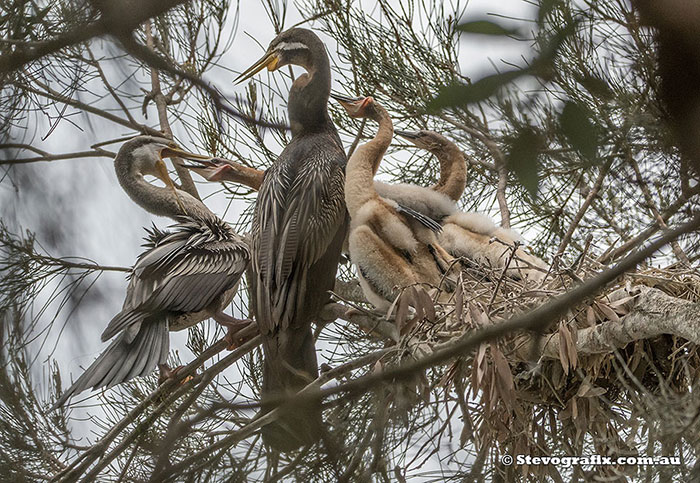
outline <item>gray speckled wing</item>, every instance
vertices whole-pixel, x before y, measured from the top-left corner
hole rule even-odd
[[[204,310],[222,294],[236,285],[247,267],[250,257],[248,245],[222,221],[215,218],[199,219],[183,217],[171,232],[162,232],[156,229],[150,230],[146,251],[139,258],[132,271],[122,311],[111,320],[102,335],[103,341],[118,336],[109,346],[61,397],[53,407],[58,407],[73,395],[89,388],[109,387],[152,372],[158,363],[166,363],[169,349],[169,325],[176,315]]]
[[[300,164],[287,163],[282,156],[268,171],[258,197],[252,239],[253,269],[257,275],[256,292],[256,315],[261,331],[268,333],[277,329],[285,329],[293,323],[302,324],[309,319],[300,314],[306,304],[303,299],[307,295],[307,271],[325,254],[345,220],[345,209],[343,199],[344,174],[341,161],[345,159],[342,151],[333,154],[339,159],[333,159],[326,150],[316,150]]]
[[[222,293],[236,285],[246,269],[250,256],[247,244],[223,222],[213,218],[209,220],[198,220],[183,218],[172,233],[167,233],[152,242],[154,246],[140,256],[133,270],[122,311],[114,317],[101,336],[105,341],[154,313],[195,312],[205,309]]]

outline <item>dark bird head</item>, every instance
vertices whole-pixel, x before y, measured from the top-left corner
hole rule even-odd
[[[395,134],[399,135],[413,144],[418,147],[433,152],[437,152],[448,148],[454,144],[442,135],[435,132],[427,130],[412,131],[394,130]]]
[[[301,28],[294,28],[281,33],[271,41],[264,56],[240,75],[234,82],[239,83],[245,81],[266,67],[270,71],[274,71],[286,65],[298,65],[312,73],[318,68],[316,59],[327,55],[324,44],[315,33],[309,30]]]
[[[169,157],[178,157],[188,159],[208,159],[208,157],[184,151],[177,146],[172,140],[154,136],[137,136],[122,145],[114,161],[116,172],[122,186],[129,179],[150,175],[158,178],[177,195],[177,190],[168,173],[164,158]]]
[[[316,34],[309,30],[300,28],[294,28],[279,34],[270,44],[266,52],[261,59],[241,74],[235,81],[239,83],[251,77],[265,68],[274,71],[285,65],[299,65],[308,71],[296,78],[289,93],[288,105],[289,119],[293,137],[306,133],[329,131],[336,133],[327,111],[327,104],[331,81],[329,58],[323,43]]]
[[[376,113],[376,106],[374,98],[370,96],[364,97],[348,97],[336,94],[331,94],[331,97],[340,103],[350,117],[355,118],[372,118]]]

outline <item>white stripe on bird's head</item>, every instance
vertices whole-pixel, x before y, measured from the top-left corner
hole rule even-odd
[[[308,46],[306,44],[299,42],[282,42],[277,45],[276,50],[287,51],[295,50],[306,49],[308,50]]]

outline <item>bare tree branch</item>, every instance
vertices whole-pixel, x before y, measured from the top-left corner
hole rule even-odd
[[[628,160],[634,171],[637,182],[639,185],[649,209],[653,215],[662,231],[666,230],[667,226],[653,198],[648,186],[643,177],[638,164],[633,156],[629,155]],[[671,246],[678,260],[688,268],[690,266],[690,262],[687,256],[683,251],[677,241],[671,242]]]
[[[657,220],[634,238],[629,240],[619,247],[615,249],[605,253],[599,257],[598,262],[603,263],[607,263],[616,259],[633,249],[641,245],[662,228]],[[700,192],[700,184],[691,189],[687,195],[683,194],[673,203],[667,207],[661,215],[661,219],[666,222],[684,206],[685,206],[688,200]]]
[[[18,83],[18,86],[24,90],[79,109],[102,117],[119,125],[130,128],[145,134],[156,136],[163,136],[162,132],[142,124],[135,124],[126,119],[122,118],[102,109],[93,106],[71,98],[60,93],[52,89],[46,85],[36,80],[33,81],[43,89],[41,90],[25,84]]]
[[[151,92],[147,95],[153,99],[157,108],[158,116],[161,129],[167,138],[172,139],[173,135],[169,120],[168,121],[167,101],[161,89],[161,84],[158,71],[155,67],[151,66],[150,70],[151,84]],[[172,160],[179,178],[182,189],[197,199],[201,199],[188,169],[183,166],[184,162],[180,157],[173,157]],[[155,45],[152,32],[151,21],[147,20],[145,23],[145,30],[147,46],[155,55]]]
[[[213,103],[217,111],[221,111],[241,120],[258,126],[282,130],[289,130],[288,126],[281,124],[264,121],[245,114],[229,106],[224,96],[216,89],[199,77],[183,70],[173,65],[146,47],[140,44],[131,35],[118,38],[125,50],[148,65],[162,71],[167,72],[177,77],[184,78],[199,89],[207,94]]]
[[[656,337],[665,334],[677,336],[687,341],[700,345],[700,305],[670,296],[657,289],[642,286],[635,303],[629,314],[616,321],[608,321],[596,326],[577,330],[575,342],[576,351],[580,355],[608,354],[617,349],[621,349],[632,342]],[[541,337],[528,337],[528,341],[518,348],[519,357],[523,360],[530,360],[533,354],[539,357],[554,359],[560,359],[560,338],[555,334]]]
[[[110,33],[118,36],[134,30],[143,22],[148,19],[159,15],[185,2],[185,0],[145,0],[141,1],[131,0],[95,0],[91,3],[102,11],[101,18],[91,23],[61,34],[50,40],[24,47],[18,47],[12,52],[0,56],[0,74],[5,74],[19,69],[29,63],[73,45],[83,42],[95,37]]]
[[[591,204],[597,196],[614,160],[611,156],[600,169],[598,176],[593,186],[588,193],[583,203],[574,217],[574,218],[562,239],[555,255],[555,259],[558,259],[565,251],[575,230]]]
[[[11,165],[24,164],[36,162],[47,162],[61,160],[69,160],[81,158],[88,158],[101,157],[114,158],[117,153],[101,149],[93,149],[95,150],[58,154],[53,154],[45,153],[40,156],[24,158],[8,159],[0,159],[0,165]],[[12,147],[15,148],[19,145],[5,144],[0,144],[0,150]]]

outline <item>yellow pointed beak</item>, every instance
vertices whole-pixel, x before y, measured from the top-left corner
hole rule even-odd
[[[166,186],[175,191],[176,189],[172,180],[169,175],[167,167],[163,159],[159,159],[156,163],[156,166],[158,174],[158,178],[164,182]]]
[[[179,196],[178,191],[169,175],[167,167],[165,163],[162,158],[156,161],[156,166],[158,173],[158,178],[161,179],[168,188],[173,191],[177,202],[184,215],[188,214]],[[171,149],[170,147],[165,149]]]
[[[211,156],[202,155],[185,151],[173,146],[162,148],[161,153],[161,157],[178,157],[186,159],[199,160],[207,160],[211,159]]]
[[[280,58],[277,52],[273,51],[267,53],[256,63],[245,71],[234,80],[234,84],[238,84],[250,78],[266,67],[270,72],[275,70],[279,67]]]

